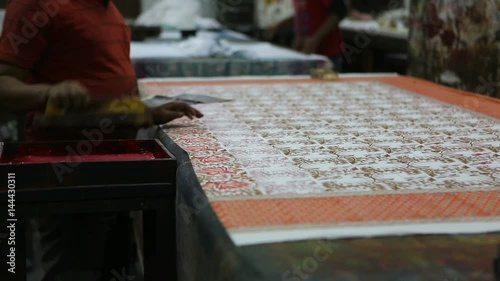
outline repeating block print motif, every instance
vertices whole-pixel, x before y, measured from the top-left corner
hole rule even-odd
[[[197,175],[199,181],[210,199],[227,196],[253,196],[261,194],[253,178],[249,176],[245,169],[237,159],[223,147],[220,143],[207,129],[200,120],[179,119],[165,127],[170,137],[190,155],[191,161]]]
[[[260,191],[264,194],[279,194],[294,193],[298,194],[311,193],[321,193],[324,188],[306,171],[297,166],[279,150],[268,144],[266,140],[260,135],[253,131],[248,125],[241,121],[221,104],[201,106],[207,117],[203,121],[206,127],[213,135],[217,136],[218,141],[243,165],[248,173],[257,183]]]
[[[175,95],[180,93],[201,94],[233,100],[229,103],[199,106],[208,113],[206,119],[201,120],[213,137],[237,158],[242,169],[249,172],[255,164],[267,165],[262,174],[248,172],[258,183],[259,177],[268,177],[273,170],[281,170],[287,158],[296,167],[310,176],[311,189],[304,192],[318,193],[317,182],[322,185],[320,192],[362,192],[385,191],[493,189],[500,189],[500,121],[490,118],[391,86],[376,82],[249,85],[232,85],[169,87],[169,94]],[[274,188],[256,190],[269,194],[291,193],[301,188],[287,185],[286,179],[300,174],[275,173],[276,184]],[[242,156],[255,151],[254,158],[245,160]],[[175,137],[175,131],[168,132]]]
[[[219,104],[199,106],[205,115],[203,122],[199,120],[195,121],[184,119],[173,122],[165,127],[172,139],[189,153],[200,183],[211,200],[221,199],[227,196],[247,196],[267,194],[302,193],[320,193],[325,189],[308,173],[302,170],[278,150],[266,143],[264,139],[254,132],[244,123],[236,119]]]

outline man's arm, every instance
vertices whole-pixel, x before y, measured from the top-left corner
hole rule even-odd
[[[19,113],[42,109],[50,98],[54,105],[69,108],[80,108],[88,99],[86,90],[76,82],[70,81],[54,85],[42,84],[25,84],[26,79],[41,59],[49,43],[49,32],[51,25],[51,17],[43,26],[38,28],[34,36],[26,37],[25,30],[27,25],[26,20],[33,20],[45,12],[37,1],[9,1],[7,6],[0,44],[0,110]],[[22,38],[16,41],[12,38]]]
[[[327,19],[315,34],[305,40],[304,45],[302,52],[307,54],[311,54],[316,52],[321,44],[328,34],[330,34],[334,29],[338,27],[339,21],[338,17],[334,15],[330,15]]]
[[[16,113],[20,113],[39,110],[43,110],[49,100],[57,106],[68,109],[82,109],[89,104],[89,96],[87,90],[77,82],[69,81],[53,85],[45,84],[29,84],[22,82],[27,76],[29,72],[21,68],[15,66],[0,62],[0,111]],[[202,118],[203,114],[187,104],[178,102],[173,102],[165,105],[148,109],[151,119],[152,124],[164,124],[181,117],[186,116],[191,119],[196,118]]]
[[[44,96],[47,90],[47,85],[29,85],[24,82],[28,76],[32,68],[38,61],[47,46],[46,29],[48,24],[40,29],[33,38],[26,39],[23,32],[26,27],[26,22],[20,19],[33,19],[36,12],[40,12],[40,8],[35,1],[28,3],[28,1],[9,1],[6,11],[2,34],[0,38],[0,110],[18,113],[30,111],[42,108],[45,100]],[[14,41],[11,39],[19,37],[25,39],[21,41]]]
[[[21,82],[28,76],[28,71],[25,70],[18,67],[3,63],[0,63],[0,110],[17,113],[18,112],[27,112],[43,108],[46,102],[46,94],[49,86],[40,84],[35,85],[31,85]]]
[[[19,113],[39,110],[44,109],[49,99],[57,106],[64,108],[75,109],[80,109],[86,106],[89,102],[89,98],[87,90],[77,82],[69,81],[53,85],[45,84],[28,84],[24,82],[29,73],[29,71],[10,64],[0,62],[0,110],[15,113]]]
[[[328,2],[328,10],[330,15],[321,26],[315,33],[314,35],[306,39],[304,43],[303,52],[309,54],[316,52],[319,47],[325,38],[338,27],[341,20],[345,17],[347,13],[347,9],[343,0],[333,0]]]

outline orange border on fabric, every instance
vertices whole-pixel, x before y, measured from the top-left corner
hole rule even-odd
[[[451,192],[431,193],[391,194],[338,196],[330,197],[296,198],[281,198],[265,199],[216,201],[210,202],[220,220],[228,229],[301,225],[325,225],[343,223],[381,222],[427,220],[441,220],[467,218],[492,217],[500,217],[500,189],[490,191]]]
[[[276,79],[222,80],[200,81],[149,81],[142,82],[146,85],[157,86],[195,86],[218,85],[258,84],[293,83],[324,83],[368,81],[378,81],[425,96],[473,111],[495,118],[500,119],[500,99],[497,99],[481,95],[463,91],[444,86],[424,80],[405,76],[385,77],[368,77],[360,77],[342,78],[336,81],[326,81],[314,79]]]
[[[478,94],[463,91],[441,85],[431,82],[425,80],[407,77],[389,77],[377,79],[378,80],[395,86],[407,90],[426,96],[473,111],[499,119],[500,119],[500,99],[493,98]]]

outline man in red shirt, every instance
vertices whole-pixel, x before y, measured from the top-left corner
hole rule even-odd
[[[294,22],[295,28],[295,37],[297,48],[301,51],[308,54],[313,53],[320,54],[329,57],[334,64],[337,71],[342,70],[343,40],[341,31],[339,27],[339,22],[347,15],[347,9],[343,0],[294,0],[295,12]]]
[[[9,0],[7,7],[2,35],[0,39],[0,110],[22,113],[27,113],[27,128],[30,129],[33,112],[44,110],[48,101],[69,110],[84,110],[92,99],[113,99],[138,95],[138,85],[130,59],[129,52],[131,36],[129,29],[119,11],[111,0]],[[114,256],[107,261],[104,256],[109,246],[110,236],[119,220],[117,215],[109,214],[100,214],[36,218],[40,227],[42,253],[43,281],[101,280],[108,281],[116,277],[104,264],[111,264],[124,253],[113,252]],[[148,109],[155,124],[163,124],[180,117],[203,117],[200,112],[184,103],[173,103],[160,107]],[[55,135],[48,134],[33,140],[86,139],[82,132],[68,132]],[[130,131],[123,134],[105,135],[104,137],[111,138],[130,137]],[[121,268],[114,267],[117,273],[121,274]],[[127,249],[126,244],[120,248]]]
[[[314,53],[326,56],[334,63],[335,70],[339,72],[342,70],[344,48],[343,47],[343,39],[342,34],[339,28],[339,23],[347,14],[347,9],[344,0],[294,0],[295,16],[282,21],[270,29],[267,34],[268,39],[273,37],[277,30],[294,25],[295,45],[298,51],[308,54]]]
[[[110,0],[10,0],[7,6],[3,31],[0,41],[0,106],[5,110],[20,112],[29,112],[44,109],[48,99],[66,108],[76,110],[84,108],[90,99],[97,98],[115,99],[121,97],[138,95],[138,86],[129,53],[131,36],[130,31],[119,11]],[[160,108],[150,109],[158,123],[164,123],[185,115],[191,117],[201,117],[201,113],[185,104],[176,103]],[[29,114],[27,122],[29,127],[31,119]]]

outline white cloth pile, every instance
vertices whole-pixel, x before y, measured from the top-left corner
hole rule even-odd
[[[291,50],[275,46],[269,43],[263,42],[237,42],[218,38],[216,33],[204,32],[200,32],[195,36],[179,42],[132,42],[131,47],[131,59],[159,58],[205,58],[214,57],[247,59],[258,60],[308,60],[315,59],[329,61],[326,57],[315,55],[307,55]]]
[[[360,20],[355,20],[350,18],[346,18],[340,22],[340,28],[345,30],[358,31],[363,32],[369,34],[378,34],[385,35],[390,37],[399,38],[408,38],[409,34],[409,26],[408,28],[410,10],[407,8],[402,8],[404,9],[399,9],[388,11],[382,14],[375,20],[364,21]]]
[[[184,52],[188,54],[189,57],[225,57],[230,56],[230,48],[220,40],[208,37],[195,36],[183,41],[176,44],[176,47],[180,50],[184,50]]]
[[[0,34],[3,29],[3,25],[5,16],[6,10],[2,9],[0,9]]]
[[[278,1],[260,0],[256,0],[255,4],[256,14],[256,21],[259,28],[266,29],[274,26],[282,21],[287,19],[293,17],[295,13],[293,2],[293,0],[282,0]]]
[[[385,29],[389,29],[396,30],[402,32],[408,32],[409,26],[410,10],[405,8],[404,9],[400,9],[388,11],[384,13],[377,18],[377,21],[381,27],[381,28]]]
[[[204,6],[201,0],[160,0],[149,9],[144,12],[136,19],[135,24],[137,25],[150,26],[161,26],[165,29],[184,30],[207,29],[221,28],[221,24],[212,18],[205,16]]]

